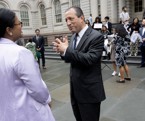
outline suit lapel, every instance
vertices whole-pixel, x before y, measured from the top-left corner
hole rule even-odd
[[[81,39],[76,49],[79,50],[80,50],[85,41],[88,39],[88,35],[91,33],[92,29],[89,27],[84,34]]]
[[[144,29],[142,29],[143,35],[141,36],[145,37],[145,31],[143,32]]]
[[[143,28],[141,28],[140,33],[140,34],[143,38],[145,35],[145,30],[143,34]]]

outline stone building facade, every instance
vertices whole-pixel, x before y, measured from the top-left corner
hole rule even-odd
[[[80,6],[84,12],[85,18],[87,19],[91,13],[94,21],[96,16],[101,15],[101,20],[103,21],[104,16],[109,16],[112,23],[118,23],[119,21],[119,14],[121,11],[123,6],[127,6],[129,14],[130,14],[131,20],[135,17],[137,17],[140,19],[142,18],[142,14],[145,7],[145,1],[143,0],[0,0],[0,8],[4,7],[12,10],[16,13],[19,18],[23,23],[23,28],[24,38],[27,39],[35,35],[35,29],[39,28],[41,32],[41,34],[45,36],[46,42],[46,44],[50,45],[53,40],[58,36],[62,36],[67,34],[70,35],[69,31],[66,25],[64,17],[64,13],[66,9],[72,6]]]

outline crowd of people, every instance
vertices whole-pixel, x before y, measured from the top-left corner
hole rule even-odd
[[[27,43],[25,44],[24,45],[24,40],[21,38],[20,38],[14,42],[17,44],[17,45],[26,47],[28,49],[33,53],[34,57],[38,63],[39,64],[39,68],[41,68],[40,59],[42,59],[42,68],[45,69],[46,69],[45,62],[45,56],[44,52],[45,50],[44,45],[45,41],[44,43],[44,38],[41,34],[40,36],[40,30],[38,29],[36,29],[35,32],[36,35],[33,37],[28,39]]]
[[[145,67],[145,58],[144,39],[144,20],[145,18],[143,16],[142,23],[141,25],[138,18],[138,17],[133,18],[132,22],[130,19],[129,13],[127,12],[127,8],[126,6],[122,7],[122,11],[120,14],[120,20],[119,24],[115,27],[112,27],[112,23],[110,21],[109,23],[109,18],[107,15],[102,22],[99,16],[95,18],[95,20],[92,25],[91,27],[99,32],[104,35],[104,49],[105,55],[103,52],[103,56],[107,56],[107,59],[112,61],[114,73],[113,71],[112,76],[114,76],[118,74],[119,77],[122,77],[120,80],[124,80],[121,73],[122,73],[120,66],[118,66],[120,71],[117,74],[117,70],[118,60],[118,58],[120,62],[123,63],[122,66],[127,65],[126,60],[127,56],[138,56],[139,50],[138,50],[140,47],[141,55],[141,65],[138,67]],[[118,51],[118,46],[119,41],[115,42],[117,38],[117,40],[119,40],[118,36],[122,33],[121,31],[117,31],[117,28],[119,28],[126,33],[126,35],[122,37],[122,41],[124,42],[119,44],[124,44],[119,46],[122,48],[126,48],[126,53],[122,52],[123,53],[119,53],[117,53],[122,51]],[[128,66],[125,66],[124,68],[127,73],[127,79],[125,80],[131,80],[129,73],[129,71]],[[90,26],[91,24],[89,23],[90,17],[85,21],[87,21],[86,23]],[[121,60],[117,57],[120,57],[120,54],[122,54],[121,55],[123,59]],[[125,81],[121,81],[124,82],[126,82]],[[145,15],[145,12],[144,13]]]
[[[91,14],[88,20],[84,21],[85,19],[83,12],[80,7],[69,7],[65,12],[65,17],[66,23],[72,35],[70,44],[67,37],[63,37],[62,40],[58,38],[53,42],[54,50],[59,53],[61,57],[66,63],[70,63],[70,91],[71,103],[74,115],[77,121],[99,121],[100,115],[101,102],[106,98],[103,84],[101,66],[102,53],[105,51],[109,59],[113,60],[112,61],[114,71],[112,74],[113,76],[117,75],[117,66],[119,69],[119,75],[120,79],[115,82],[121,83],[125,83],[126,80],[131,82],[131,77],[129,69],[126,60],[127,55],[133,56],[137,56],[138,52],[138,45],[140,44],[142,58],[140,67],[145,67],[145,17],[142,21],[142,27],[139,23],[139,19],[135,17],[132,22],[129,26],[129,20],[130,18],[126,7],[122,7],[122,11],[120,14],[120,24],[113,28],[112,29],[112,24],[109,20],[109,16],[106,16],[102,22],[100,16],[96,17],[94,23]],[[41,76],[40,71],[40,57],[42,60],[42,65],[43,69],[46,69],[45,65],[44,46],[44,37],[40,35],[40,30],[38,29],[35,30],[36,35],[32,38],[31,37],[25,47],[19,46],[17,42],[22,36],[22,24],[14,12],[8,9],[2,8],[0,10],[0,49],[1,47],[0,56],[0,63],[4,66],[0,66],[0,98],[1,96],[0,105],[0,120],[5,121],[22,121],[25,119],[28,121],[55,121],[50,107],[51,97],[47,87]],[[127,75],[124,78],[124,73]],[[130,46],[130,50],[129,50],[128,46]],[[130,41],[130,45],[128,44]]]

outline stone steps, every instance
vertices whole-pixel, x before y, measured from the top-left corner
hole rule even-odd
[[[45,46],[45,57],[46,59],[57,60],[61,60],[61,58],[59,54],[60,53],[56,53],[53,49],[53,46]],[[140,54],[137,56],[128,56],[127,59],[127,63],[133,65],[139,65],[141,60],[141,58]],[[103,59],[102,58],[102,62],[107,63],[112,63],[111,60]]]
[[[140,65],[140,61],[134,60],[128,60],[127,58],[127,64],[132,65]],[[102,60],[102,62],[108,64],[108,63],[112,63],[112,61],[110,60],[105,59],[107,60]]]
[[[53,49],[53,46],[45,46],[45,58],[48,59],[57,60],[61,60],[61,58],[58,52],[57,54]]]

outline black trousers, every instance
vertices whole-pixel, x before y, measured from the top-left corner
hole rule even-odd
[[[141,48],[141,66],[145,66],[145,45],[141,45],[140,50]]]
[[[45,58],[44,51],[40,51],[41,55],[42,63],[43,68],[45,65]],[[38,63],[40,67],[40,58],[38,58]]]
[[[77,100],[75,94],[74,96],[74,91],[73,84],[70,80],[70,87],[71,91],[70,89],[71,95],[71,103],[74,115],[76,119],[76,121],[99,121],[100,115],[100,110],[101,102],[95,103],[79,103]]]
[[[101,102],[97,103],[73,103],[72,106],[73,112],[76,119],[76,121],[99,121],[100,115],[100,110]]]

